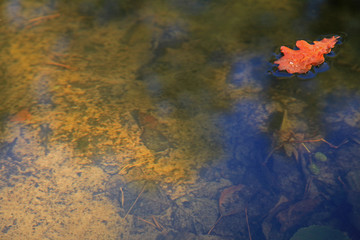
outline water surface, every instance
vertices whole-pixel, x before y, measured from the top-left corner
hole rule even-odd
[[[359,36],[360,20],[358,16],[359,4],[355,1],[296,1],[292,0],[192,1],[123,1],[103,0],[61,1],[7,0],[0,3],[0,187],[1,239],[250,239],[290,239],[296,231],[304,227],[310,233],[316,224],[322,226],[320,234],[337,230],[341,239],[360,239],[360,171],[359,150],[360,139]],[[296,77],[279,78],[272,75],[274,60],[282,44],[292,48],[299,39],[311,41],[338,34],[342,40],[325,60],[330,69],[306,80]]]

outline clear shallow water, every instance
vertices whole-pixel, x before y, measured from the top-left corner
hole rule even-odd
[[[355,1],[336,3],[324,1],[286,1],[263,1],[188,1],[119,2],[115,1],[4,1],[1,5],[0,70],[1,168],[1,238],[14,239],[120,239],[249,239],[249,228],[253,239],[289,239],[300,228],[315,225],[324,225],[345,233],[353,239],[359,239],[359,134],[359,78],[358,41],[359,19],[354,9],[359,9]],[[292,47],[298,39],[313,41],[329,34],[343,34],[345,41],[334,49],[335,56],[326,59],[330,69],[309,80],[294,78],[279,79],[271,75],[271,61],[282,45]]]

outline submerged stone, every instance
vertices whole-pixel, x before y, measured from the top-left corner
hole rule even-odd
[[[144,130],[141,136],[141,138],[147,148],[156,152],[163,151],[170,147],[169,146],[170,144],[165,136],[159,131],[155,129],[148,128],[144,128]]]

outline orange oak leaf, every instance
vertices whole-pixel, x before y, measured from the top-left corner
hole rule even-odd
[[[324,54],[328,54],[335,45],[340,37],[338,36],[334,36],[330,38],[325,38],[320,41],[314,41],[314,44],[310,44],[303,40],[296,41],[296,46],[300,50],[294,50],[284,46],[281,47],[281,52],[285,55],[273,63],[280,65],[278,67],[279,70],[284,70],[291,74],[296,73],[301,73],[299,74],[307,73],[313,66],[317,66],[321,64],[325,61]]]

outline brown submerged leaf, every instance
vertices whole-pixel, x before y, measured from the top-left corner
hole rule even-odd
[[[239,208],[239,204],[237,201],[239,197],[235,194],[243,189],[244,185],[238,184],[240,185],[235,185],[225,189],[222,192],[219,199],[219,206],[220,212],[222,216],[226,216],[234,214],[242,210],[243,209]]]
[[[227,188],[222,191],[219,200],[219,204],[220,216],[215,223],[210,229],[208,233],[209,236],[215,227],[220,221],[224,216],[228,216],[239,212],[245,207],[244,204],[243,199],[240,199],[240,198],[236,193],[240,191],[244,188],[244,185],[238,184],[240,185],[235,185]]]
[[[31,119],[32,117],[32,116],[28,109],[26,108],[24,109],[23,109],[10,118],[10,121],[15,122],[24,122]]]

